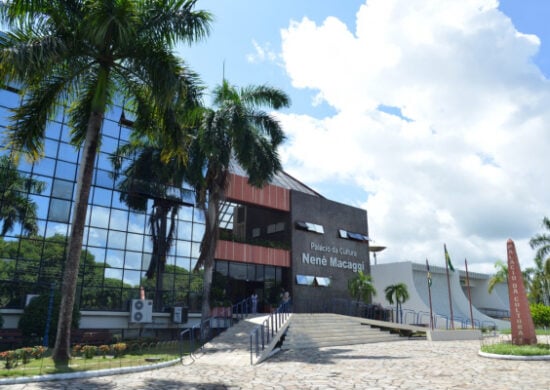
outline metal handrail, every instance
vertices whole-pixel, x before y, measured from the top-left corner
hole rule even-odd
[[[290,303],[283,303],[260,324],[252,330],[249,336],[250,340],[250,361],[251,365],[254,364],[254,357],[258,358],[265,349],[282,328],[290,317],[292,309]]]
[[[190,356],[194,359],[193,355],[194,353],[197,340],[195,336],[199,332],[199,340],[200,345],[199,349],[202,350],[208,337],[208,333],[213,327],[214,320],[218,326],[220,321],[223,321],[224,328],[232,327],[234,318],[240,319],[247,318],[250,313],[251,303],[251,298],[246,298],[231,306],[231,311],[225,311],[223,316],[211,316],[188,328],[187,328],[180,332],[180,357],[182,360],[184,355],[183,344],[186,334],[190,335],[189,336],[190,350],[191,348]]]

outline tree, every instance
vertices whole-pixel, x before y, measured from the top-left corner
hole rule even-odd
[[[396,304],[396,322],[403,322],[403,317],[399,318],[399,312],[401,311],[402,303],[406,302],[409,298],[409,295],[406,283],[398,283],[396,284],[390,285],[385,288],[385,297],[391,305],[394,303],[394,297]]]
[[[357,301],[357,305],[361,301],[365,303],[369,302],[372,296],[376,295],[376,290],[372,282],[372,275],[364,274],[360,269],[356,276],[348,281],[348,290],[350,294]]]
[[[213,91],[213,101],[215,108],[206,110],[194,142],[191,146],[186,179],[195,189],[198,206],[205,211],[205,233],[202,239],[197,267],[204,267],[202,314],[203,320],[211,315],[209,301],[214,263],[214,255],[218,239],[218,233],[220,206],[224,198],[231,161],[235,160],[247,172],[249,184],[260,188],[266,183],[282,168],[277,149],[285,137],[277,120],[271,115],[264,112],[261,108],[279,109],[288,106],[290,102],[288,96],[280,90],[266,86],[250,86],[239,90],[225,81]]]
[[[15,161],[8,155],[0,156],[0,222],[1,226],[0,233],[0,237],[4,236],[13,229],[16,223],[20,223],[22,227],[22,231],[29,236],[34,235],[38,233],[38,226],[36,221],[37,213],[37,206],[27,195],[29,192],[39,194],[45,189],[45,183],[28,177],[18,171]]]
[[[67,362],[70,357],[70,328],[88,200],[104,115],[117,99],[129,99],[134,103],[137,120],[157,109],[161,111],[172,104],[174,93],[178,89],[182,63],[173,53],[174,44],[181,39],[190,43],[207,35],[211,17],[208,13],[193,10],[196,0],[153,1],[95,0],[9,0],[0,6],[0,17],[9,30],[0,36],[0,77],[6,84],[14,83],[21,86],[22,103],[13,116],[13,124],[8,128],[9,146],[36,159],[42,154],[46,122],[65,104],[69,105],[69,121],[72,127],[72,142],[81,148],[82,154],[79,168],[74,209],[63,280],[59,323],[53,357],[57,363]]]
[[[532,280],[530,292],[534,303],[542,303],[546,305],[550,305],[550,220],[547,216],[543,218],[542,226],[547,232],[535,235],[529,242],[532,249],[536,249],[535,258],[535,268],[529,269],[532,273]]]
[[[488,292],[491,293],[497,284],[502,283],[506,283],[507,285],[508,279],[508,268],[506,263],[498,259],[493,266],[498,270],[489,280],[488,287]]]
[[[152,257],[146,275],[147,279],[151,280],[156,276],[154,303],[155,310],[161,310],[163,305],[162,299],[163,285],[163,277],[166,265],[166,259],[174,241],[176,228],[176,219],[180,208],[184,205],[181,194],[184,178],[184,167],[178,159],[170,159],[166,164],[161,160],[162,149],[152,144],[143,144],[133,143],[119,149],[116,156],[133,158],[131,163],[122,172],[123,177],[118,186],[121,200],[128,205],[130,209],[146,212],[148,208],[148,200],[152,199],[151,212],[149,218],[149,226],[153,247]],[[115,172],[120,171],[122,162],[121,158],[116,158],[115,163]]]

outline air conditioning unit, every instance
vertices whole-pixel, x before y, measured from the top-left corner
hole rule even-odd
[[[131,301],[130,314],[130,318],[129,323],[151,323],[152,321],[153,304],[152,300],[148,299],[132,299]]]
[[[186,307],[173,307],[172,310],[172,322],[180,324],[182,323],[186,323],[188,320],[188,308]]]

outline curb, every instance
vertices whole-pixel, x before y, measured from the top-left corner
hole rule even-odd
[[[549,360],[550,362],[550,355],[539,355],[531,356],[509,355],[505,355],[488,353],[480,351],[478,351],[478,355],[483,357],[495,359],[508,360],[512,360],[535,361],[544,361]]]
[[[72,373],[52,374],[12,378],[0,379],[0,386],[4,385],[19,384],[38,382],[55,381],[71,379],[81,379],[93,377],[114,375],[121,374],[140,372],[168,367],[182,361],[181,359],[176,359],[165,362],[148,365],[127,367],[99,370],[81,371]]]

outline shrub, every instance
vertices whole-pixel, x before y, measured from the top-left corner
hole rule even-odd
[[[80,356],[82,347],[80,344],[77,344],[72,347],[72,355],[75,356]]]
[[[22,362],[23,364],[27,364],[30,360],[32,356],[33,348],[29,347],[24,347],[26,348],[21,348],[16,350],[18,357]]]
[[[32,349],[32,355],[35,359],[39,359],[43,356],[47,349],[46,347],[42,346],[34,346]]]
[[[98,347],[100,354],[104,357],[111,351],[111,347],[108,345],[101,345]]]
[[[530,307],[532,317],[535,327],[550,327],[550,306],[546,306],[543,304],[539,303],[537,304],[532,304]]]
[[[45,332],[50,296],[49,292],[40,295],[29,302],[19,320],[18,327],[21,331],[27,345],[32,344],[43,337]],[[60,300],[60,294],[56,293],[54,298],[50,320],[49,336],[49,346],[52,347],[55,342],[59,312]],[[76,306],[73,310],[73,319],[72,324],[73,328],[78,328],[80,317],[80,313]]]
[[[113,344],[112,347],[113,352],[115,357],[119,357],[124,355],[127,348],[127,347],[126,343],[120,342],[119,343]]]
[[[19,356],[17,352],[13,350],[9,350],[9,351],[0,352],[0,359],[5,361],[4,366],[7,369],[11,369],[17,366],[18,362],[18,358]]]
[[[97,353],[97,347],[92,345],[85,345],[81,347],[81,352],[85,359],[92,359]]]

